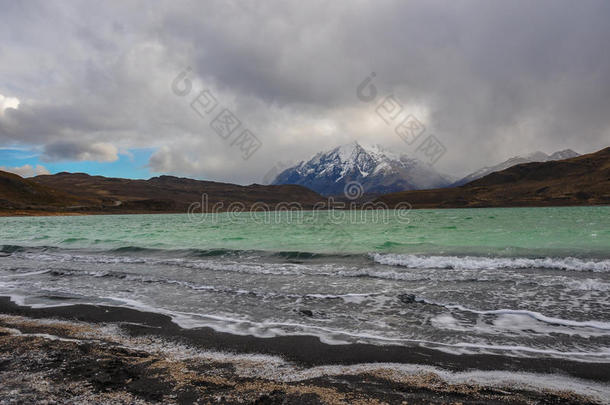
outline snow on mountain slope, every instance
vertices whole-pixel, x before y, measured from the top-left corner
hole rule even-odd
[[[455,187],[460,186],[485,176],[493,172],[504,170],[518,164],[534,162],[542,162],[567,159],[570,158],[580,156],[578,153],[570,149],[565,149],[567,150],[558,151],[550,155],[544,153],[539,151],[523,156],[516,156],[494,166],[485,167],[474,172],[468,175],[454,183],[450,186]]]
[[[335,148],[329,151],[318,153],[308,161],[304,161],[293,167],[287,169],[278,175],[272,184],[295,184],[302,185],[324,195],[339,195],[344,193],[344,188],[349,182],[356,181],[360,183],[365,193],[379,194],[407,190],[413,190],[446,186],[451,182],[449,178],[438,173],[429,165],[405,155],[398,155],[384,149],[378,145],[365,148],[355,141]]]

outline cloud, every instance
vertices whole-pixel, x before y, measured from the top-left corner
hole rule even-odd
[[[13,109],[17,109],[19,106],[20,102],[17,98],[13,97],[7,97],[1,94],[0,95],[0,116],[2,116],[3,115],[5,110],[9,108]]]
[[[410,154],[411,150],[375,114],[375,103],[365,104],[356,97],[356,87],[373,70],[380,98],[393,93],[448,148],[438,168],[458,175],[535,149],[547,152],[569,148],[586,153],[608,145],[610,127],[610,53],[606,52],[610,29],[610,2],[591,0],[576,7],[567,0],[492,2],[477,0],[450,2],[433,0],[387,1],[322,2],[271,1],[255,5],[237,1],[218,1],[151,4],[138,1],[95,4],[65,2],[58,6],[42,1],[8,5],[0,16],[0,34],[3,38],[0,93],[20,100],[19,109],[5,109],[0,116],[0,145],[40,146],[48,160],[81,159],[111,161],[117,152],[105,147],[91,149],[101,141],[118,149],[157,148],[149,167],[166,173],[245,183],[259,181],[277,161],[306,159],[316,151],[354,140],[379,144]],[[210,89],[221,107],[229,108],[264,144],[247,162],[209,127],[214,115],[199,117],[188,104],[202,88]],[[180,98],[171,91],[171,82],[186,66],[191,66],[192,93]]]
[[[41,157],[43,161],[49,162],[66,160],[71,161],[87,161],[112,162],[118,160],[118,151],[116,147],[109,143],[97,143],[89,144],[81,142],[76,142],[60,141],[45,146],[43,153]]]
[[[18,167],[10,167],[0,166],[0,170],[3,171],[13,173],[25,178],[26,177],[31,177],[39,175],[51,174],[45,167],[41,165],[37,165],[34,167],[28,164],[22,166]]]

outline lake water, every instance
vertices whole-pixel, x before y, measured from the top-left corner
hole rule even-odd
[[[23,305],[50,306],[86,303],[121,306],[168,314],[183,327],[209,326],[222,331],[263,337],[285,335],[314,335],[331,344],[365,342],[380,345],[418,345],[456,353],[495,353],[523,357],[564,357],[581,361],[610,362],[610,207],[465,209],[332,213],[327,212],[235,213],[195,215],[155,215],[0,218],[0,293]]]

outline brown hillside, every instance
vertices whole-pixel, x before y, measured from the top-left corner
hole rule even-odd
[[[498,172],[493,173],[460,187],[451,188],[401,192],[384,195],[375,200],[387,204],[391,207],[401,202],[408,202],[415,208],[491,207],[522,206],[558,206],[581,205],[599,205],[610,204],[610,146],[597,152],[565,160],[520,164]]]
[[[0,171],[0,210],[26,210],[30,209],[41,210],[54,210],[61,208],[75,207],[84,204],[91,204],[91,201],[73,196],[67,193],[53,189],[37,183],[29,179],[25,179],[15,174],[2,171]]]
[[[148,180],[136,180],[87,175],[82,173],[61,173],[53,175],[42,175],[31,179],[35,183],[70,194],[77,198],[96,201],[100,209],[114,211],[150,211],[185,212],[192,203],[201,202],[204,192],[208,197],[210,210],[216,203],[223,203],[222,211],[232,203],[243,203],[247,208],[257,201],[272,207],[281,202],[298,202],[304,207],[312,207],[315,203],[324,200],[321,196],[305,187],[292,185],[278,186],[268,186],[258,185],[242,186],[233,184],[204,181],[168,176],[155,177]]]

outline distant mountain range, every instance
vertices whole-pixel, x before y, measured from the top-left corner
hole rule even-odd
[[[304,186],[323,195],[342,195],[348,183],[356,181],[361,185],[365,193],[374,194],[381,194],[406,190],[413,190],[442,187],[448,186],[452,182],[450,178],[439,173],[431,166],[408,156],[395,154],[378,146],[364,147],[355,141],[318,154],[309,160],[287,169],[280,173],[272,183],[276,185],[287,184],[296,184]]]
[[[511,158],[499,164],[489,167],[485,167],[474,172],[468,175],[451,185],[452,188],[466,184],[483,177],[491,173],[503,170],[509,168],[518,164],[534,162],[543,162],[567,159],[580,156],[578,153],[570,149],[559,151],[549,155],[539,151],[530,154],[525,156],[519,156]]]
[[[0,215],[66,214],[75,213],[152,213],[185,212],[194,203],[200,203],[203,192],[208,196],[209,208],[221,202],[224,210],[232,203],[242,203],[246,209],[252,208],[254,203],[263,203],[273,210],[281,203],[299,203],[307,210],[327,200],[319,194],[301,185],[252,185],[246,186],[166,176],[155,177],[148,180],[135,180],[88,175],[81,173],[62,173],[38,176],[26,179],[14,174],[0,171]],[[404,191],[382,195],[375,200],[391,206],[406,202],[417,208],[501,207],[524,206],[610,205],[610,147],[597,152],[562,160],[553,160],[557,153],[547,157],[546,161],[519,164],[490,174],[459,187]],[[360,179],[371,188],[382,190],[394,187],[421,187],[427,184],[445,184],[446,178],[408,158],[396,158],[384,152],[367,151],[357,144],[336,149],[297,166],[301,171],[315,170],[336,180],[336,188],[325,188],[327,193],[342,192],[347,179]],[[418,181],[402,178],[407,172],[411,175],[424,175]]]
[[[302,185],[323,195],[342,195],[348,183],[356,181],[361,185],[364,193],[378,195],[402,191],[461,186],[495,172],[523,163],[555,161],[579,156],[579,154],[569,149],[559,151],[549,155],[539,151],[525,156],[514,157],[496,165],[480,169],[457,181],[436,171],[433,167],[418,160],[403,154],[399,155],[389,151],[378,145],[370,147],[362,146],[356,141],[317,154],[308,161],[304,161],[281,172],[272,183],[276,185],[287,184],[295,184]]]
[[[597,152],[567,159],[519,164],[498,172],[494,172],[474,181],[459,187],[414,191],[407,191],[389,194],[380,197],[376,200],[393,207],[400,203],[408,202],[415,208],[501,207],[520,206],[559,206],[582,205],[610,205],[610,146]]]

